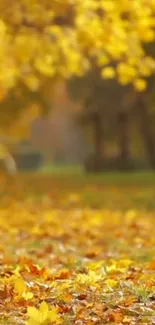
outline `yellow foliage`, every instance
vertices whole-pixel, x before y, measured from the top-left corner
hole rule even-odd
[[[10,91],[22,83],[33,92],[38,90],[41,86],[43,81],[49,78],[49,80],[68,79],[74,75],[81,76],[94,66],[94,64],[99,66],[102,78],[109,79],[115,78],[123,85],[132,84],[138,92],[143,92],[147,87],[147,78],[155,73],[155,57],[154,53],[155,35],[155,5],[153,0],[99,0],[73,0],[48,0],[44,1],[40,0],[25,0],[13,1],[10,7],[10,0],[0,0],[0,76],[0,101],[2,102]],[[31,111],[30,107],[26,107],[23,114],[9,127],[6,122],[2,131],[16,140],[20,138],[29,136],[29,126],[33,118],[39,115],[34,115]],[[151,43],[152,51],[152,55],[147,52],[148,43]]]
[[[136,0],[100,0],[78,0],[72,1],[68,0],[40,1],[20,0],[9,5],[9,0],[4,1],[0,0],[0,7],[1,16],[0,25],[0,39],[1,43],[0,54],[0,86],[7,89],[13,87],[22,79],[31,90],[36,89],[40,84],[40,80],[43,76],[52,77],[58,76],[63,78],[67,78],[73,74],[80,75],[88,70],[91,66],[92,58],[102,67],[102,76],[106,78],[111,78],[115,76],[115,72],[109,67],[104,69],[105,64],[110,64],[116,61],[116,71],[118,71],[118,78],[123,84],[131,82],[141,90],[144,88],[144,83],[134,83],[133,78],[141,78],[141,71],[144,76],[151,75],[155,69],[150,66],[149,69],[145,58],[148,54],[144,50],[144,44],[154,42],[155,38],[155,20],[154,18],[155,8],[153,0],[144,0],[140,1]],[[137,61],[133,67],[129,62],[129,58]],[[143,61],[143,68],[139,65]]]
[[[6,128],[1,128],[2,130],[2,134],[6,134],[6,135],[11,137],[14,142],[18,141],[23,138],[28,138],[30,135],[30,126],[33,121],[40,115],[40,111],[41,109],[39,105],[35,104],[29,104],[19,115],[19,116],[16,121],[12,121],[14,122],[8,127],[6,125]]]
[[[122,80],[126,80],[126,83],[131,82],[135,77],[137,73],[137,72],[134,66],[132,66],[122,63],[121,62],[118,66],[117,71],[118,75],[118,79],[119,77],[120,81]]]

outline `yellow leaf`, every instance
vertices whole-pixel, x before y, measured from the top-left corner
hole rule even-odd
[[[102,77],[106,79],[113,79],[115,76],[115,70],[111,67],[107,67],[103,69],[101,73]]]
[[[106,270],[108,273],[112,273],[116,271],[117,269],[116,264],[113,264],[109,266],[106,266]]]
[[[98,60],[98,64],[101,66],[108,64],[109,64],[109,58],[106,56],[102,56],[104,55],[100,56],[99,56]]]
[[[117,72],[119,77],[121,78],[119,79],[123,79],[123,77],[126,81],[130,81],[129,82],[133,80],[134,77],[135,79],[135,77],[137,73],[137,72],[134,66],[129,66],[128,64],[120,63],[117,68]]]
[[[46,302],[42,302],[38,310],[34,307],[28,307],[27,314],[29,317],[29,319],[27,323],[29,325],[45,325],[49,322],[53,324],[60,324],[61,320],[60,316],[58,315],[58,311],[56,307],[52,307],[50,311],[49,308]]]
[[[14,275],[17,275],[15,276],[20,277],[20,273],[21,267],[18,265],[17,265],[14,271]]]
[[[33,293],[31,292],[23,292],[22,296],[26,301],[29,300],[33,298]]]
[[[102,275],[90,270],[88,273],[89,274],[79,274],[76,279],[76,282],[83,284],[88,284],[86,285],[94,284],[102,279]]]
[[[138,78],[138,80],[137,78],[134,82],[134,86],[136,90],[140,92],[144,91],[147,87],[147,84],[145,80],[143,79]]]
[[[19,279],[15,280],[14,285],[15,292],[19,294],[20,295],[22,295],[24,291],[25,292],[27,290],[27,286],[25,282],[22,278],[17,278]]]
[[[41,313],[48,313],[48,309],[49,311],[47,303],[44,301],[43,301],[40,306],[39,309]]]
[[[115,287],[118,283],[118,281],[111,279],[107,279],[105,282],[108,286],[113,287]]]
[[[32,324],[34,324],[35,321],[36,323],[36,325],[38,324],[39,320],[39,311],[34,307],[28,307],[27,311],[27,315],[30,317],[29,324],[31,324],[31,320],[32,320]]]
[[[148,42],[153,42],[155,38],[155,34],[153,30],[150,29],[146,31],[144,30],[142,31],[141,36],[142,40],[147,43]]]
[[[40,324],[44,324],[44,322],[48,319],[48,315],[49,309],[47,303],[44,301],[43,301],[40,306],[39,308],[39,312]]]
[[[114,10],[115,8],[115,2],[111,0],[107,1],[102,1],[102,6],[104,10],[109,11],[109,12]]]
[[[36,91],[39,87],[39,80],[36,76],[32,75],[28,75],[25,79],[24,77],[24,81],[27,86],[33,91]]]
[[[136,217],[137,215],[137,211],[135,210],[129,209],[131,210],[129,210],[126,212],[125,216],[127,219],[127,221],[133,221]]]
[[[3,20],[1,18],[0,21],[0,35],[4,35],[6,32],[6,26]]]
[[[62,321],[61,320],[58,314],[58,311],[56,307],[52,307],[52,308],[49,312],[49,317],[48,318],[50,322],[58,324]]]
[[[119,266],[122,267],[127,268],[133,264],[133,261],[129,259],[123,259],[125,260],[120,260],[118,263]]]

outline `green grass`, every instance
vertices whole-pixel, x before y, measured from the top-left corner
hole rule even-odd
[[[107,184],[112,185],[138,185],[155,186],[155,171],[147,170],[149,171],[129,172],[113,172],[109,171],[109,172],[98,173],[92,174],[94,173],[86,173],[81,166],[68,166],[70,165],[64,166],[56,166],[51,166],[43,167],[43,168],[39,170],[39,173],[46,175],[51,175],[54,177],[65,177],[70,179],[70,178],[75,182],[85,182]]]
[[[155,211],[155,173],[151,171],[143,172],[122,173],[118,172],[110,172],[98,174],[86,174],[79,166],[53,167],[51,168],[45,168],[35,173],[26,173],[25,175],[21,174],[21,182],[24,183],[24,192],[26,187],[27,189],[28,196],[31,190],[32,195],[39,197],[48,193],[53,200],[53,204],[57,207],[61,207],[61,201],[66,199],[65,208],[71,207],[86,206],[95,209],[103,209],[101,208],[125,211],[129,209],[138,209],[148,211]],[[76,195],[80,195],[79,201],[75,199],[67,199],[72,193],[74,198]],[[20,192],[22,196],[22,190]]]
[[[81,166],[50,166],[38,170],[34,173],[21,173],[17,178],[17,183],[21,189],[19,191],[17,186],[18,195],[22,197],[25,195],[29,198],[30,194],[38,200],[42,199],[42,196],[48,196],[52,199],[53,205],[57,208],[62,207],[62,203],[65,208],[89,207],[95,209],[108,209],[125,211],[129,209],[132,210],[155,211],[155,172],[151,171],[127,172],[129,173],[119,172],[108,172],[93,174],[85,173]],[[5,191],[2,191],[1,197],[5,195]],[[80,196],[80,198],[76,200],[76,196]]]
[[[71,174],[75,175],[79,175],[83,174],[83,170],[82,166],[77,165],[73,166],[75,165],[49,165],[42,167],[40,170],[41,173],[48,174],[54,174],[69,175],[67,174],[71,175]]]

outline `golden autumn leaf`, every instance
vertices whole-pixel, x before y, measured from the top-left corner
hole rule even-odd
[[[18,299],[22,298],[27,301],[32,299],[33,297],[33,293],[29,291],[28,287],[26,283],[23,278],[19,277],[15,278],[13,277],[12,281],[14,285],[14,293],[16,294],[15,299],[16,300],[20,300]]]
[[[94,271],[91,270],[87,273],[89,274],[79,274],[76,279],[76,282],[80,284],[80,283],[83,284],[92,284],[92,285],[101,280],[104,277],[100,274],[98,274]]]
[[[118,282],[117,280],[112,279],[108,279],[105,281],[106,285],[107,285],[112,288],[117,286]]]
[[[22,278],[17,278],[14,282],[14,289],[17,294],[21,295],[27,290],[27,286],[25,282]]]
[[[134,86],[136,90],[140,92],[144,91],[147,87],[147,84],[145,80],[144,79],[140,79],[140,78],[134,81]]]
[[[29,319],[27,323],[29,325],[47,325],[52,323],[53,324],[60,324],[61,322],[61,320],[58,314],[58,311],[56,307],[53,307],[49,310],[48,304],[44,301],[43,301],[38,309],[34,307],[28,307],[27,314],[29,317]]]
[[[103,69],[101,73],[102,77],[106,79],[113,79],[115,76],[115,70],[111,67],[107,67]]]

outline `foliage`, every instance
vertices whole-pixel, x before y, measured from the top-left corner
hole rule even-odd
[[[73,0],[47,0],[43,1],[39,0],[13,0],[0,0],[0,104],[0,124],[2,136],[10,131],[8,136],[16,139],[27,136],[29,125],[34,116],[34,104],[38,115],[40,111],[40,107],[36,109],[36,102],[33,97],[37,97],[43,109],[47,106],[39,92],[48,85],[46,80],[50,80],[51,87],[59,80],[69,79],[74,76],[80,77],[86,75],[90,71],[98,70],[102,78],[110,80],[114,78],[123,85],[133,84],[137,91],[144,91],[148,80],[155,72],[154,42],[155,38],[155,6],[153,0],[122,0],[118,1],[112,0]],[[29,98],[27,103],[22,99],[27,97],[29,93]],[[22,92],[25,85],[29,90]]]
[[[154,57],[148,50],[148,44],[154,46],[155,34],[155,5],[153,0],[120,0],[119,2],[114,0],[86,0],[84,3],[83,0],[59,0],[47,1],[26,0],[14,1],[10,6],[10,0],[0,0],[0,7],[1,16],[0,25],[0,40],[1,44],[0,59],[0,74],[1,94],[2,98],[5,90],[10,88],[20,81],[24,82],[31,90],[36,90],[46,77],[55,78],[68,78],[73,75],[80,75],[86,72],[94,64],[100,67],[103,78],[112,78],[116,77],[123,85],[132,82],[137,90],[141,91],[145,89],[146,85],[145,79],[154,73],[155,67],[155,62]]]
[[[148,202],[153,202],[154,192],[154,184],[151,191],[146,185],[139,187],[113,184],[107,185],[95,178],[94,181],[82,179],[74,182],[72,178],[56,178],[44,175],[40,176],[31,175],[19,176],[11,181],[1,180],[0,217],[0,254],[1,263],[0,286],[0,323],[9,325],[22,324],[36,325],[65,324],[84,324],[88,325],[99,324],[152,324],[154,317],[154,299],[155,279],[154,275],[155,265],[154,258],[155,250],[154,227],[154,209],[148,210]],[[95,206],[93,199],[97,201],[100,196],[100,206]],[[145,203],[145,207],[137,202],[141,197],[141,202]]]

